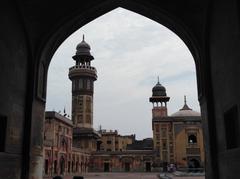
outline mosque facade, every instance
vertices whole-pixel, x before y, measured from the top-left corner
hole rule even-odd
[[[170,99],[171,98],[167,96],[165,87],[161,85],[158,80],[158,83],[153,87],[152,91],[152,95],[148,100],[153,104],[152,113],[152,126],[154,146],[154,150],[156,151],[155,162],[156,166],[161,166],[166,171],[169,164],[175,164],[176,167],[179,168],[191,170],[200,170],[204,168],[205,157],[204,153],[203,136],[201,114],[198,112],[191,109],[187,104],[186,96],[184,96],[184,104],[182,108],[178,111],[169,116],[168,111],[167,104]]]
[[[75,61],[75,65],[69,69],[69,78],[72,82],[72,110],[71,121],[66,114],[62,115],[53,111],[49,111],[45,113],[44,148],[44,165],[43,172],[45,176],[66,175],[78,175],[85,172],[132,172],[146,172],[167,170],[170,164],[179,169],[198,169],[203,168],[205,159],[204,154],[202,125],[200,113],[193,110],[187,105],[186,96],[184,99],[184,106],[177,112],[169,116],[167,105],[170,99],[167,95],[165,87],[158,82],[152,89],[152,95],[148,100],[153,104],[152,113],[152,124],[153,138],[149,138],[141,140],[136,140],[134,135],[121,135],[115,130],[106,131],[101,129],[97,131],[93,128],[93,105],[94,83],[97,79],[97,70],[91,65],[91,61],[95,58],[90,53],[90,46],[85,42],[84,35],[82,42],[77,45],[76,54],[72,57]]]

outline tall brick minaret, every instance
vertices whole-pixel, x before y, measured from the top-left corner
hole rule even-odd
[[[93,101],[94,85],[94,81],[97,80],[97,73],[95,68],[91,66],[91,61],[95,58],[91,55],[90,50],[90,46],[85,42],[84,35],[83,36],[82,42],[77,45],[76,49],[76,53],[73,57],[73,58],[76,62],[74,66],[69,69],[69,78],[72,82],[72,118],[74,127],[83,128],[93,128]]]

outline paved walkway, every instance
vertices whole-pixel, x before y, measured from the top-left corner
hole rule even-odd
[[[96,174],[92,173],[90,173],[86,175],[84,179],[158,179],[157,174],[158,173],[94,173]]]
[[[205,179],[205,177],[203,176],[189,176],[185,177],[174,177],[171,179]]]
[[[205,176],[176,176],[172,174],[167,174],[167,176],[168,176],[172,179],[205,179]]]
[[[159,179],[157,175],[160,173],[86,173],[88,174],[83,174],[84,178],[85,179]],[[176,177],[172,176],[172,179],[205,179],[205,177],[203,176],[194,176],[180,177]],[[64,176],[64,179],[72,179],[72,176]],[[43,178],[46,179],[52,179],[50,178]]]

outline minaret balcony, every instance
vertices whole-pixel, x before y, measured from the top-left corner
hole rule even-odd
[[[70,80],[72,77],[79,76],[87,76],[95,78],[96,81],[97,77],[97,72],[96,68],[88,65],[76,65],[74,66],[69,68],[69,74]]]
[[[69,68],[69,71],[77,70],[81,69],[82,70],[89,70],[94,72],[97,73],[97,72],[96,68],[88,65],[76,65],[74,66]]]

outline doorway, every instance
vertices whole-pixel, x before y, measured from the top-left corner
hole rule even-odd
[[[63,157],[61,157],[60,164],[60,174],[64,174],[65,166],[65,161]]]
[[[105,162],[104,165],[104,172],[109,172],[110,171],[110,167],[108,166],[110,166],[109,163],[110,162]]]
[[[151,172],[151,162],[146,162],[145,165],[145,171],[147,172]]]
[[[57,174],[57,160],[54,160],[54,174]]]
[[[48,167],[49,169],[48,164],[48,160],[46,158],[45,163],[45,173],[47,176],[48,172]]]
[[[129,172],[130,170],[130,164],[131,163],[127,162],[125,164],[125,172]]]
[[[194,172],[195,172],[199,171],[200,165],[200,164],[199,160],[198,160],[194,158],[192,159],[190,159],[188,163],[189,171]]]

